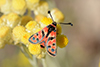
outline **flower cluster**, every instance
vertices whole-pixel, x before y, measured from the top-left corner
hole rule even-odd
[[[50,16],[49,16],[47,12],[48,12],[49,8],[48,2],[44,1],[36,0],[0,0],[0,10],[3,14],[0,18],[0,48],[2,48],[6,45],[4,44],[15,44],[13,45],[24,44],[26,48],[27,47],[30,53],[34,55],[38,58],[42,58],[45,57],[46,49],[42,49],[40,48],[40,44],[35,44],[35,45],[30,43],[28,40],[31,35],[35,33],[36,33],[41,30],[45,27],[53,22],[53,21]],[[57,38],[56,42],[57,46],[61,48],[65,47],[68,43],[68,40],[66,36],[62,34],[62,30],[60,25],[58,22],[57,27],[57,35],[56,40]],[[64,18],[64,16],[60,10],[56,8],[53,8],[49,11],[51,11],[51,15],[53,16],[54,21],[59,22],[63,22]],[[33,18],[33,14],[34,12],[34,16]]]

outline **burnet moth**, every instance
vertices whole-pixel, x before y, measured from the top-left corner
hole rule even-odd
[[[55,56],[57,55],[57,51],[56,38],[57,33],[56,32],[57,28],[56,30],[57,23],[53,20],[53,18],[49,10],[48,13],[53,21],[52,24],[49,25],[43,28],[43,29],[36,33],[31,36],[30,35],[29,41],[30,43],[35,44],[39,43],[41,48],[45,48],[46,46],[46,50],[49,55],[54,57]],[[59,23],[62,24],[74,26],[73,25],[72,23]]]

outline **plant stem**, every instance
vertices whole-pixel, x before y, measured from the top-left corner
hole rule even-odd
[[[45,58],[43,59],[42,60],[43,67],[47,67]]]
[[[30,64],[34,67],[38,67],[38,65],[37,60],[35,56],[34,55],[32,61],[30,58],[29,60]]]

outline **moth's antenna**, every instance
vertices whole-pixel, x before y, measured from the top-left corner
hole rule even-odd
[[[48,11],[48,13],[53,21],[54,23],[55,21],[53,19],[53,18],[50,11]],[[59,24],[69,25],[73,26],[73,24],[71,23],[61,23]]]
[[[73,25],[72,23],[59,23],[62,24],[74,26]]]
[[[48,11],[48,13],[53,21],[54,22],[53,18],[50,11]]]

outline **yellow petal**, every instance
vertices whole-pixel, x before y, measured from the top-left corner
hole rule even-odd
[[[57,34],[61,34],[62,30],[61,26],[59,25],[61,24],[57,24]]]
[[[33,27],[34,29],[37,23],[34,21],[30,21],[26,24],[26,28],[29,30],[33,30]]]
[[[6,1],[6,0],[0,0],[0,7],[7,2]]]
[[[0,28],[0,38],[2,38],[7,35],[8,31],[9,33],[10,28],[6,26],[4,26]]]
[[[44,17],[41,21],[41,23],[45,24],[46,25],[52,24],[52,22],[53,22],[51,18]]]
[[[26,45],[30,42],[28,40],[31,35],[29,35],[31,34],[26,32],[24,33],[23,34],[21,39],[21,43],[22,42]]]
[[[33,20],[33,18],[29,16],[23,16],[21,21],[21,25],[25,26],[28,22]]]
[[[41,51],[40,44],[30,44],[28,48],[30,53],[34,55],[36,55],[40,53]]]
[[[64,18],[64,15],[63,14],[59,9],[55,8],[51,10],[51,15],[52,13],[53,19],[57,22],[63,22]]]
[[[20,10],[24,9],[25,5],[26,5],[25,0],[12,0],[12,5],[15,10]]]
[[[26,30],[25,31],[25,27],[21,26],[16,26],[13,30],[13,32],[12,32],[15,38],[14,39],[16,39],[17,37],[18,40],[21,39],[21,38],[23,34]]]
[[[66,36],[64,35],[58,35],[57,38],[57,45],[61,48],[66,47],[68,43],[68,40]]]

